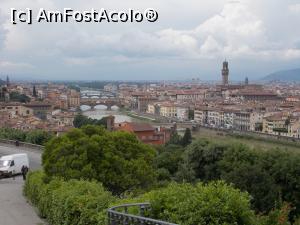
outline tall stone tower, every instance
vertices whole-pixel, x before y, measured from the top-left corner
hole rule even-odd
[[[222,84],[224,85],[228,85],[229,81],[228,82],[229,72],[229,68],[228,63],[226,60],[223,62],[222,77]]]
[[[245,79],[245,85],[249,85],[249,80],[247,76]]]
[[[10,85],[9,75],[8,77],[7,75],[6,80],[6,86],[9,87]]]

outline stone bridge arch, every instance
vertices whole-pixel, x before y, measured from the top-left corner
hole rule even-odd
[[[88,98],[90,99],[81,99],[80,105],[86,105],[91,107],[91,109],[95,109],[93,108],[98,105],[103,105],[107,107],[107,110],[111,110],[112,106],[116,106],[120,108],[124,107],[123,106],[120,101],[119,99],[92,99]]]

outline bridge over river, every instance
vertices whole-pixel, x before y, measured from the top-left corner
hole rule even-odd
[[[93,109],[98,105],[103,105],[107,107],[107,110],[112,110],[110,109],[114,106],[116,106],[122,109],[123,105],[119,99],[117,98],[81,98],[80,103],[82,105],[86,105],[91,107],[91,109]]]

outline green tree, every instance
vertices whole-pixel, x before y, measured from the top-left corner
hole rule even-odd
[[[186,128],[184,135],[182,138],[181,142],[182,146],[186,146],[192,143],[192,137],[191,130],[188,128]]]
[[[73,124],[75,128],[81,128],[82,126],[89,125],[97,125],[106,127],[107,125],[107,117],[103,117],[103,118],[99,120],[95,119],[92,119],[84,115],[80,114],[77,114],[74,119]]]
[[[79,115],[76,115],[73,121],[73,124],[75,128],[79,128],[85,125],[88,125],[89,121],[89,118],[88,117],[81,114],[77,114]]]
[[[279,196],[281,197],[281,201],[290,203],[292,208],[290,215],[290,219],[293,220],[300,215],[300,156],[299,152],[293,152],[281,150],[275,150],[267,152],[261,152],[261,160],[265,169],[275,181],[279,189]]]
[[[27,133],[23,131],[15,129],[9,128],[0,128],[0,138],[4,139],[15,140],[22,141],[22,142],[26,140],[26,137]]]
[[[176,130],[173,134],[172,132],[169,142],[168,141],[167,145],[171,144],[169,145],[181,145],[182,139],[182,138],[177,132]]]
[[[10,95],[10,100],[13,101],[24,103],[30,102],[30,99],[27,95],[18,93],[19,92],[11,92]]]
[[[80,90],[81,90],[79,86],[75,84],[68,84],[68,88],[73,90],[77,90],[75,91],[80,92]]]
[[[219,163],[221,174],[221,178],[231,183],[235,184],[236,187],[244,191],[248,191],[253,198],[252,203],[257,212],[267,213],[271,210],[276,207],[276,204],[279,200],[279,190],[276,184],[274,178],[270,174],[264,167],[264,163],[261,159],[262,155],[258,152],[250,150],[247,146],[241,145],[231,145],[224,154],[223,158]]]
[[[42,130],[24,131],[16,129],[8,128],[0,128],[0,138],[5,139],[23,141],[21,142],[26,142],[34,144],[43,145],[53,137],[53,134],[50,133]]]
[[[43,145],[50,140],[53,136],[51,133],[41,130],[33,130],[35,131],[28,132],[26,136],[25,142],[29,142],[30,143],[39,145]]]
[[[42,158],[44,169],[48,177],[58,176],[67,179],[95,179],[101,182],[111,191],[115,194],[119,194],[128,190],[143,189],[150,187],[155,182],[156,176],[153,166],[153,160],[156,153],[153,148],[140,142],[135,135],[125,132],[109,132],[98,126],[89,125],[78,129],[74,129],[62,136],[53,139],[47,144],[44,152]]]
[[[194,110],[191,110],[191,108],[188,112],[188,116],[189,120],[194,120]]]
[[[213,143],[205,139],[199,139],[188,146],[186,150],[183,155],[183,163],[179,166],[179,170],[177,174],[177,180],[182,181],[189,181],[191,182],[199,180],[206,181],[215,180],[220,178],[221,171],[220,171],[218,163],[223,157],[224,152],[228,147],[228,146],[216,143]]]
[[[169,180],[173,179],[178,170],[179,165],[182,161],[182,155],[184,151],[183,147],[179,145],[169,145],[165,146],[161,146],[157,148],[159,153],[156,157],[154,161],[154,166],[158,169],[158,173],[159,177],[158,178],[160,181]]]
[[[180,164],[176,177],[177,181],[189,181],[189,182],[218,180],[222,179],[240,189],[249,193],[253,197],[251,202],[256,212],[267,214],[272,210],[281,207],[281,202],[287,202],[291,204],[290,220],[293,221],[293,219],[299,216],[300,212],[300,154],[297,152],[288,152],[283,150],[263,151],[259,149],[251,149],[245,145],[235,144],[224,145],[215,141],[201,140],[197,140],[187,147],[186,151],[183,154],[183,163]]]
[[[291,225],[291,223],[289,221],[289,216],[291,209],[290,205],[286,203],[284,203],[280,208],[272,210],[267,216],[264,216],[260,217],[260,223],[263,225]],[[297,225],[298,225],[297,222],[292,224]]]

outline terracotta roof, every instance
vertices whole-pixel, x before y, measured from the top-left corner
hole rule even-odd
[[[253,91],[248,90],[246,91],[240,91],[238,94],[246,96],[277,96],[277,94],[271,92],[263,91],[251,90]]]
[[[122,126],[117,127],[117,129],[122,130],[129,130],[134,132],[149,131],[153,131],[156,129],[149,124],[143,123],[137,123],[125,122],[120,124]]]

